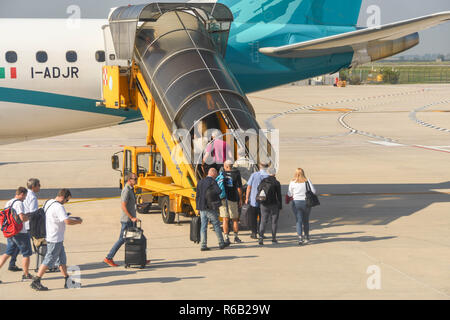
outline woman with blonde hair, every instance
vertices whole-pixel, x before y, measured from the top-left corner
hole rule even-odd
[[[309,242],[309,219],[311,208],[306,205],[306,201],[307,183],[311,191],[315,194],[316,190],[310,180],[306,178],[305,174],[303,169],[297,168],[295,172],[294,176],[289,185],[288,193],[288,197],[292,198],[291,208],[293,212],[296,219],[296,226],[297,232],[299,239],[299,245],[306,244]],[[304,233],[304,236],[301,234]]]

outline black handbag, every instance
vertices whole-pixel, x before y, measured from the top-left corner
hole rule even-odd
[[[317,196],[312,192],[308,181],[305,182],[305,183],[307,191],[305,192],[306,197],[305,202],[306,200],[306,206],[311,208],[312,207],[320,205],[320,202]]]

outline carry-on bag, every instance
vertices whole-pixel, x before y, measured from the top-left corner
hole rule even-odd
[[[200,231],[201,227],[201,220],[200,216],[196,216],[192,218],[190,225],[190,240],[194,242],[195,243],[200,243],[201,239]]]
[[[241,207],[240,212],[240,219],[239,217],[240,224],[239,229],[242,230],[246,230],[250,229],[250,225],[249,212],[251,209],[251,208],[250,204],[245,204]]]
[[[141,227],[134,226],[126,229],[124,233],[125,245],[125,268],[135,265],[140,266],[140,268],[145,268],[147,259],[146,248],[147,250],[147,240],[143,233]]]
[[[306,181],[306,188],[307,190],[305,194],[306,198],[305,200],[306,202],[306,206],[310,208],[316,206],[320,205],[320,202],[317,196],[312,191],[308,181]]]

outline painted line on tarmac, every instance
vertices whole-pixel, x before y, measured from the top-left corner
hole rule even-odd
[[[440,127],[426,122],[419,119],[417,119],[417,112],[421,112],[428,108],[439,105],[446,104],[450,103],[450,99],[449,99],[429,104],[416,109],[411,112],[410,111],[409,117],[411,120],[422,126],[444,132],[450,133],[450,129]]]
[[[429,90],[425,89],[420,89],[420,90],[400,92],[400,93],[387,94],[376,96],[366,97],[352,98],[344,99],[332,102],[313,104],[315,105],[302,106],[279,113],[272,116],[265,120],[264,122],[266,125],[267,129],[275,129],[273,125],[272,126],[272,121],[279,117],[283,116],[302,110],[307,110],[312,111],[310,110],[314,108],[323,107],[335,104],[350,103],[354,102],[367,101],[378,99],[388,98],[409,95],[415,94],[424,93]],[[294,105],[300,105],[297,103],[293,103],[285,101],[274,99],[269,98],[257,97],[254,96],[250,98],[256,98],[271,101],[289,104]]]
[[[448,150],[447,150],[440,148],[427,146],[417,145],[411,145],[412,147],[419,148],[427,150],[442,152],[446,153],[450,153],[450,151]]]
[[[407,146],[403,144],[394,143],[386,141],[367,141],[374,144],[376,144],[381,145],[389,147],[394,147]]]

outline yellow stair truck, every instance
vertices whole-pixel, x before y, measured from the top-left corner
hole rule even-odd
[[[103,27],[107,60],[103,70],[102,87],[103,101],[98,107],[140,110],[147,125],[146,147],[127,146],[123,149],[121,186],[125,185],[122,177],[129,171],[138,174],[136,190],[140,212],[147,212],[153,203],[158,203],[164,223],[173,223],[177,214],[188,216],[196,214],[195,198],[197,181],[203,177],[202,167],[203,151],[207,144],[211,142],[210,136],[203,137],[214,129],[220,132],[214,139],[225,139],[235,153],[234,160],[239,156],[244,157],[253,169],[262,155],[269,157],[273,152],[265,135],[260,135],[260,128],[255,118],[254,110],[224,61],[230,27],[233,20],[231,12],[225,5],[217,3],[153,3],[144,5],[118,7],[109,15],[109,25]],[[120,161],[118,153],[112,156],[113,169],[119,170]],[[250,146],[252,139],[257,141],[256,149]],[[262,153],[263,147],[271,151]]]

